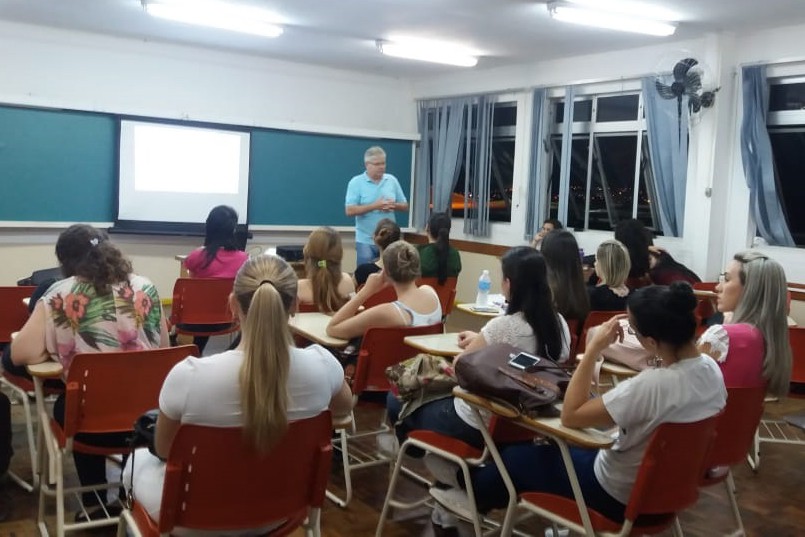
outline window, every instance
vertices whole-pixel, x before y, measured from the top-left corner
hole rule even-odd
[[[485,201],[489,208],[489,220],[495,222],[511,222],[511,215],[514,165],[515,159],[515,135],[517,112],[517,102],[501,102],[495,104],[493,114],[493,123],[489,196]],[[466,187],[465,176],[465,160],[462,159],[461,167],[451,203],[453,217],[464,218],[464,202],[471,204],[477,203],[473,193],[464,191]],[[474,162],[474,150],[471,148],[470,163]],[[476,121],[473,113],[473,135]],[[469,173],[475,173],[471,166]]]
[[[584,96],[575,102],[567,206],[567,226],[578,229],[612,230],[619,221],[636,217],[657,234],[661,234],[654,190],[640,93],[612,95]],[[551,186],[550,204],[548,210],[550,217],[557,218],[560,192],[562,137],[561,133],[564,116],[564,101],[555,99],[552,104],[553,117],[550,150],[549,178]]]
[[[778,193],[785,218],[796,246],[805,246],[805,212],[800,210],[795,201],[805,199],[805,182],[802,178],[802,171],[805,167],[805,77],[772,80],[770,84],[770,110],[767,126],[771,142]]]

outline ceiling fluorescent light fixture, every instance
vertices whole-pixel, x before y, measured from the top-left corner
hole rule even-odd
[[[598,7],[583,7],[569,2],[557,1],[547,3],[549,14],[556,20],[607,29],[647,34],[657,36],[668,36],[673,35],[676,29],[676,24],[666,21],[643,18],[638,15],[614,11],[606,11]]]
[[[280,36],[283,32],[282,27],[276,24],[277,19],[274,14],[262,9],[219,1],[203,0],[142,0],[142,4],[146,12],[153,16],[175,21],[196,25],[210,27],[271,38]]]
[[[474,67],[479,60],[472,51],[456,46],[433,41],[413,40],[386,41],[380,40],[376,41],[377,48],[382,53],[389,56],[458,66],[463,67]]]

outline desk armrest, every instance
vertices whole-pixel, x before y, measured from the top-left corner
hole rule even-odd
[[[504,401],[487,398],[467,391],[459,386],[456,386],[453,390],[453,395],[465,401],[473,406],[484,409],[497,415],[506,418],[513,419],[521,415],[515,407]]]
[[[27,365],[26,368],[28,372],[31,376],[45,379],[52,378],[60,378],[63,372],[63,368],[61,364],[51,360],[50,360],[37,364]]]

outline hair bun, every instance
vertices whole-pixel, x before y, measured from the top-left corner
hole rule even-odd
[[[669,292],[667,302],[668,307],[672,310],[679,312],[692,312],[697,306],[697,300],[689,283],[682,281],[675,281],[669,287]]]

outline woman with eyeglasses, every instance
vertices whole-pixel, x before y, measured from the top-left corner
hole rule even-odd
[[[787,286],[785,274],[781,265],[764,254],[753,250],[737,253],[728,264],[715,289],[718,312],[724,313],[724,324],[711,326],[699,339],[699,348],[718,362],[724,375],[725,384],[729,387],[753,387],[766,382],[769,395],[783,397],[788,393],[792,358],[788,336],[787,317]]]
[[[694,337],[696,325],[694,313],[696,301],[689,284],[679,282],[669,286],[649,286],[634,291],[628,299],[628,317],[631,329],[645,348],[657,356],[658,367],[645,370],[633,378],[623,381],[600,397],[590,398],[590,388],[597,359],[603,349],[623,337],[622,314],[605,322],[587,345],[584,355],[568,386],[561,412],[563,426],[576,428],[616,426],[618,433],[612,448],[604,450],[571,448],[571,456],[588,507],[617,522],[623,521],[625,510],[645,451],[654,429],[664,422],[688,423],[702,420],[718,413],[726,404],[726,391],[720,370],[713,360],[698,351]],[[518,492],[545,492],[574,498],[558,446],[531,442],[502,447],[501,456]],[[506,505],[508,495],[496,465],[486,465],[472,472],[472,480],[479,509],[484,511]]]

